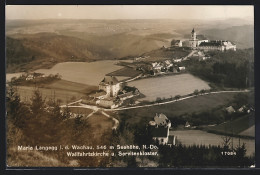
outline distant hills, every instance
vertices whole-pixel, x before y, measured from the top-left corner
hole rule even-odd
[[[6,20],[6,52],[7,72],[14,72],[31,70],[41,68],[49,68],[59,62],[70,61],[91,61],[109,59],[123,59],[129,57],[138,56],[158,49],[164,46],[169,46],[172,39],[184,39],[188,35],[194,26],[198,34],[204,34],[210,39],[216,39],[229,40],[235,42],[238,48],[244,48],[253,47],[254,43],[253,28],[252,22],[244,19],[220,20],[205,21],[201,20],[173,20],[169,19],[155,20],[67,20],[58,20],[54,19],[50,20]]]
[[[236,47],[241,49],[245,48],[249,48],[254,47],[254,26],[252,25],[245,25],[243,26],[234,26],[229,28],[221,29],[210,29],[202,31],[200,33],[205,35],[206,36],[210,39],[223,40],[229,40],[233,42],[238,46]]]
[[[70,61],[90,61],[110,59],[118,59],[123,57],[134,56],[159,48],[170,42],[164,38],[174,37],[169,34],[162,34],[143,36],[139,36],[125,33],[113,35],[103,36],[90,35],[85,33],[74,32],[72,33],[67,33],[67,36],[54,33],[19,34],[16,34],[6,37],[7,72],[25,71],[29,69],[48,68],[59,62]]]

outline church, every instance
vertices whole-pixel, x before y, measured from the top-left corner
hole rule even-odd
[[[228,50],[232,50],[236,51],[236,45],[233,43],[229,41],[215,40],[208,40],[205,36],[201,35],[197,35],[194,29],[194,27],[191,33],[191,37],[189,41],[189,47],[193,49],[197,49],[206,51],[215,50],[224,51]]]

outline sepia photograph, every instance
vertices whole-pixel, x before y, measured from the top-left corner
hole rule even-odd
[[[249,5],[6,5],[5,33],[6,69],[6,162],[7,168],[18,167],[66,167],[91,168],[255,168],[255,112],[254,55],[254,5]]]

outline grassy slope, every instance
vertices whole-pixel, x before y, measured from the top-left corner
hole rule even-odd
[[[222,124],[210,127],[205,128],[205,130],[216,133],[223,133],[239,135],[239,133],[240,133],[245,130],[249,128],[255,124],[255,120],[254,116],[253,116],[249,114],[242,117],[237,118]]]
[[[42,85],[39,89],[41,92],[44,98],[48,98],[46,100],[50,98],[54,98],[54,97],[61,100],[61,104],[64,104],[75,101],[81,98],[89,92],[97,89],[97,87],[93,86],[89,86],[84,84],[76,83],[63,80],[59,80],[55,82],[48,85]],[[18,88],[18,92],[21,96],[21,100],[25,101],[29,101],[33,93],[34,87],[23,86],[19,86]]]
[[[181,101],[174,103],[157,106],[147,107],[143,108],[133,109],[126,110],[119,112],[119,116],[122,117],[126,117],[129,123],[138,123],[142,120],[147,123],[148,121],[152,120],[156,113],[162,113],[166,115],[170,120],[172,118],[170,117],[182,115],[188,113],[199,112],[212,109],[213,108],[227,104],[233,97],[236,93],[225,93],[223,94],[214,94],[202,96],[200,96],[186,100]]]

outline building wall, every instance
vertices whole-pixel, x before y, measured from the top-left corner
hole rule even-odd
[[[108,94],[106,95],[112,97],[117,96],[118,92],[119,92],[121,87],[120,84],[120,83],[115,84],[117,85],[99,85],[99,90],[103,90]]]
[[[168,137],[153,137],[153,138],[156,142],[158,139],[158,141],[160,145],[164,145],[168,143]]]

